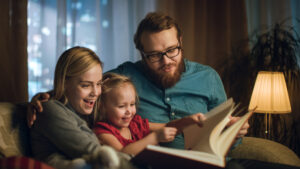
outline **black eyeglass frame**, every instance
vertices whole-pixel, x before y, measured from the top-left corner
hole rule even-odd
[[[152,62],[152,63],[157,62],[161,60],[162,60],[163,56],[165,55],[169,58],[171,59],[179,55],[179,54],[182,49],[183,48],[179,45],[175,47],[167,50],[168,51],[155,53],[151,54],[148,54],[142,51],[142,53],[141,51],[142,55]],[[173,50],[176,50],[174,49],[178,49],[178,53],[177,54],[173,56],[169,56],[168,53],[169,52]],[[157,55],[159,56],[158,59],[154,59],[153,61],[153,57],[151,60],[151,56],[155,56],[153,55]]]

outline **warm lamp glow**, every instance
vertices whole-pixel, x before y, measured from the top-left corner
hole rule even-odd
[[[260,71],[257,76],[257,77],[251,98],[250,104],[249,105],[249,109],[250,111],[254,109],[256,106],[255,112],[258,113],[274,113],[272,114],[290,113],[291,111],[291,107],[287,89],[285,80],[284,76],[282,72],[274,72]]]

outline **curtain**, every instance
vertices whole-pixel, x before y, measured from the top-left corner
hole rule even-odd
[[[160,11],[166,12],[178,20],[183,30],[183,39],[184,55],[189,59],[204,64],[210,65],[218,71],[221,72],[222,65],[220,65],[227,57],[231,52],[232,46],[237,44],[242,40],[248,38],[247,28],[246,7],[244,1],[236,0],[228,0],[224,1],[214,0],[186,0],[188,1],[179,0],[175,1],[171,0],[160,0],[157,4],[157,10]]]
[[[28,25],[29,29],[28,36],[28,53],[29,57],[28,61],[29,67],[29,98],[38,92],[46,91],[52,89],[55,65],[58,58],[64,50],[77,45],[87,47],[95,51],[100,58],[104,63],[104,72],[114,68],[126,61],[136,61],[140,59],[139,53],[135,49],[133,41],[133,37],[138,23],[148,12],[155,10],[155,0],[99,0],[92,0],[88,1],[82,0],[29,0],[28,11],[29,21]]]
[[[0,41],[0,56],[1,60],[0,65],[0,77],[1,81],[0,94],[0,101],[13,102],[15,103],[20,102],[28,101],[27,80],[27,19],[27,0],[7,0],[0,2],[0,32],[1,36]]]

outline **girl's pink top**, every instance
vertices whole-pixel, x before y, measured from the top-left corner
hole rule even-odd
[[[96,135],[103,133],[106,133],[114,135],[120,142],[123,146],[125,146],[129,144],[137,141],[143,138],[150,133],[148,119],[142,119],[141,116],[137,115],[135,115],[131,121],[129,125],[129,127],[132,137],[132,139],[127,139],[122,136],[117,128],[110,124],[105,122],[97,122],[93,130]]]

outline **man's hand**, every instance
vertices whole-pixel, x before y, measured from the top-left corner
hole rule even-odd
[[[173,141],[176,135],[177,131],[177,129],[173,127],[164,127],[160,129],[155,131],[157,141],[160,142],[168,142]]]
[[[191,120],[190,121],[189,123],[191,124],[195,123],[199,125],[201,127],[203,127],[203,124],[206,119],[205,115],[201,113],[196,113],[198,114],[194,114],[187,117],[187,118]],[[190,124],[186,124],[188,125]]]
[[[41,112],[43,111],[42,102],[45,102],[49,100],[50,96],[48,93],[38,93],[33,97],[31,101],[27,106],[27,123],[28,127],[31,127],[36,119],[36,114],[37,112]]]
[[[248,133],[248,129],[250,126],[248,122],[248,120],[242,127],[239,132],[237,136],[237,138],[239,138],[243,137]],[[230,116],[229,118],[230,120],[228,124],[227,123],[227,127],[231,126],[232,125],[240,119],[240,117],[234,117]]]

